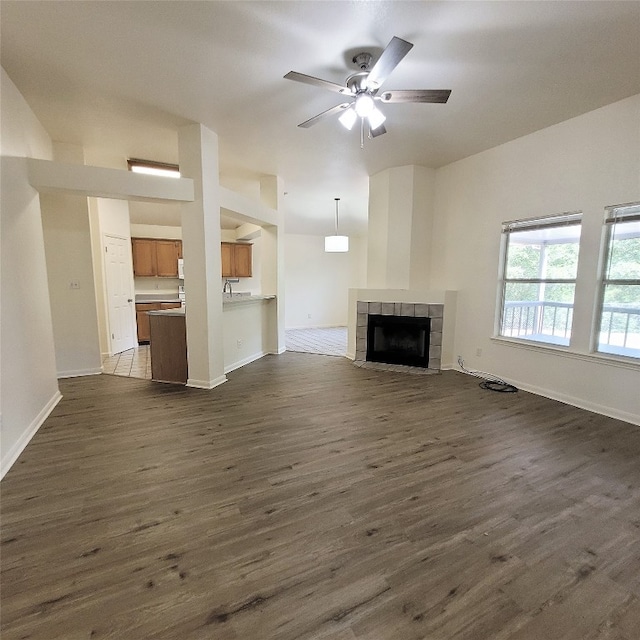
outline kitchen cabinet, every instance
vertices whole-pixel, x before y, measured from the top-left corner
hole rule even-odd
[[[167,309],[180,308],[181,304],[180,302],[172,303],[164,303],[156,302],[154,303],[135,303],[136,311],[137,333],[138,343],[149,342],[150,338],[150,324],[147,312]]]
[[[252,245],[243,243],[232,243],[222,242],[221,248],[222,277],[252,277]]]
[[[132,238],[132,249],[134,277],[163,277],[178,278],[177,260],[182,257],[182,241],[169,239],[137,238]]]
[[[166,382],[186,384],[188,376],[188,370],[186,336],[186,326],[184,313],[173,313],[165,314],[156,312],[149,315],[151,333],[150,348],[152,380],[159,382]]]

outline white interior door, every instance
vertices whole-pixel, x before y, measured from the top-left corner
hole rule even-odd
[[[136,336],[135,304],[133,298],[133,278],[130,243],[126,239],[113,236],[104,235],[105,257],[105,270],[108,316],[109,326],[108,331],[111,355],[133,348],[137,345]]]

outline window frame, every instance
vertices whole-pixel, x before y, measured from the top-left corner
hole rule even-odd
[[[591,350],[594,355],[610,358],[619,358],[632,363],[640,363],[640,356],[600,350],[600,337],[602,332],[605,297],[607,285],[620,286],[640,286],[640,278],[608,278],[612,257],[612,237],[617,224],[623,224],[627,222],[640,222],[640,201],[629,203],[607,206],[604,214],[600,259],[600,266],[597,286],[595,312],[593,327]],[[624,209],[636,209],[636,211],[625,213]]]
[[[547,229],[572,226],[578,226],[582,232],[583,211],[571,211],[555,214],[502,222],[497,303],[495,318],[494,337],[498,339],[512,341],[525,345],[532,345],[556,349],[566,349],[570,347],[573,325],[573,310],[575,306],[575,292],[580,264],[576,262],[576,273],[574,278],[507,278],[509,251],[511,234],[515,232]],[[571,308],[571,322],[569,326],[569,340],[567,344],[551,340],[547,341],[518,335],[514,336],[503,333],[506,318],[505,301],[508,283],[533,284],[571,284],[574,288],[574,298]],[[580,238],[578,244],[578,262],[580,250]]]

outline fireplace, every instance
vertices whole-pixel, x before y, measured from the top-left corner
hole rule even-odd
[[[355,345],[354,364],[359,367],[380,370],[402,372],[421,375],[439,373],[441,366],[442,339],[444,308],[443,303],[402,302],[378,300],[357,300],[357,315],[355,331]],[[389,331],[389,326],[394,327],[395,337]],[[373,333],[373,343],[370,343],[369,333]],[[376,331],[380,343],[375,345]]]
[[[403,316],[370,314],[368,317],[366,359],[367,361],[427,368],[429,363],[430,325],[431,319],[427,317],[409,317]]]

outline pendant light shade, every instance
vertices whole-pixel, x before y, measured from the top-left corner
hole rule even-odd
[[[325,236],[325,252],[348,252],[349,246],[349,240],[348,236],[338,235],[332,236]]]
[[[340,198],[335,198],[336,205],[335,222],[335,235],[325,237],[325,252],[348,252],[349,248],[349,240],[348,236],[338,234],[338,205]]]

